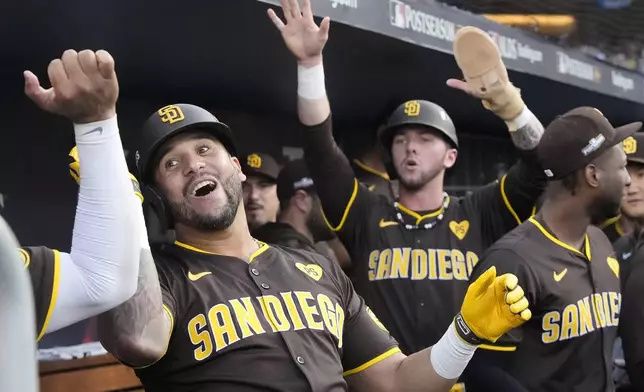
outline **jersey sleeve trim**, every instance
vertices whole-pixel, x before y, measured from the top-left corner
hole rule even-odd
[[[150,367],[159,362],[166,354],[169,348],[170,340],[174,330],[174,325],[175,323],[173,314],[169,307],[165,304],[163,304],[163,309],[169,317],[170,323],[170,328],[166,346],[161,356],[153,362],[147,365],[135,367],[133,366],[130,367],[136,370],[143,369]],[[128,367],[130,365],[124,364]]]
[[[325,222],[329,228],[333,231],[340,231],[344,225],[347,218],[350,210],[357,196],[358,191],[359,187],[358,180],[354,178],[354,188],[352,192],[351,196],[345,208],[344,212],[340,221],[338,225],[334,227],[329,221],[322,210],[322,215]]]
[[[390,177],[387,173],[381,172],[375,169],[370,167],[359,160],[354,158],[353,162],[354,164],[363,170],[369,173],[373,174],[382,178],[388,181],[390,181]]]
[[[345,371],[342,376],[346,377],[361,372],[391,356],[397,353],[401,352],[400,348],[396,346],[383,353],[363,364],[353,369]]]
[[[53,278],[52,290],[49,304],[45,319],[43,323],[42,328],[37,337],[36,342],[40,341],[45,334],[52,316],[56,303],[58,295],[59,284],[60,278],[60,253],[56,250],[52,250],[54,255]]]
[[[507,174],[504,174],[500,181],[500,190],[502,198],[506,207],[513,217],[514,217],[518,224],[521,224],[522,222],[518,215],[512,206],[509,200],[505,191],[505,185]]]
[[[31,259],[30,255],[27,251],[22,248],[19,248],[19,252],[22,260],[24,264],[24,268],[27,269],[30,265]]]
[[[479,345],[480,350],[481,349],[493,351],[508,352],[512,352],[516,351],[517,347],[515,346],[496,346],[484,344]]]

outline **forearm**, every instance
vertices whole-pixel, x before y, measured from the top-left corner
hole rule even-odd
[[[98,317],[98,333],[99,339],[105,348],[122,361],[132,366],[142,366],[152,363],[161,357],[166,349],[172,327],[171,321],[163,309],[162,295],[156,268],[149,246],[143,217],[139,207],[139,230],[143,239],[140,248],[140,265],[136,292],[128,301],[108,312],[104,313]]]
[[[306,127],[304,131],[305,151],[304,157],[314,182],[323,207],[326,218],[333,227],[339,224],[354,193],[356,186],[356,180],[349,161],[333,138],[331,113],[324,85],[323,65],[320,63],[311,68],[298,67],[298,112],[301,123]]]
[[[465,368],[474,354],[476,347],[465,342],[458,336],[451,325],[442,338],[433,346],[411,355],[402,360],[395,374],[396,384],[395,391],[442,392],[449,391]]]
[[[48,328],[48,333],[83,319],[94,316],[118,305],[133,295],[136,288],[135,277],[138,273],[138,233],[132,234],[129,229],[135,224],[134,215],[136,200],[132,193],[117,123],[116,117],[108,120],[75,126],[76,141],[79,155],[85,160],[81,179],[70,254],[61,255],[58,298]]]
[[[528,151],[535,149],[538,145],[544,132],[544,128],[540,121],[536,117],[525,105],[522,111],[517,118],[506,122],[513,142],[514,144],[519,150]]]

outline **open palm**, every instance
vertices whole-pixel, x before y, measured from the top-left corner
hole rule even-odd
[[[300,63],[305,63],[313,61],[321,57],[323,49],[328,39],[330,21],[328,17],[323,19],[319,27],[315,24],[311,8],[310,0],[302,0],[302,7],[301,11],[297,0],[281,0],[281,5],[284,13],[285,23],[280,19],[272,9],[267,10],[269,17],[280,32],[286,45]]]

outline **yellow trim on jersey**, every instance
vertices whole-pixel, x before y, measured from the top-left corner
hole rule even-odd
[[[531,212],[531,216],[535,216],[537,211],[537,209],[536,205],[534,205]]]
[[[397,353],[401,352],[400,347],[395,347],[381,354],[367,362],[362,365],[350,370],[344,372],[343,375],[345,377],[358,373],[365,370],[370,367],[379,362]]]
[[[205,254],[216,255],[221,255],[216,253],[206,251],[184,243],[175,239],[174,244],[180,247],[196,252]],[[267,250],[269,246],[265,243],[261,241],[256,240],[260,247],[256,251],[252,253],[249,259],[251,261],[262,253]]]
[[[590,262],[591,258],[591,252],[589,243],[589,239],[587,233],[584,237],[584,246],[585,252],[583,253],[569,245],[561,241],[555,237],[550,233],[537,221],[531,216],[528,220],[532,223],[550,240],[554,243],[566,249],[579,254],[586,257]]]
[[[479,348],[492,351],[508,352],[512,352],[516,351],[517,347],[515,346],[496,346],[484,344],[479,345]]]
[[[611,225],[612,224],[616,223],[620,220],[621,216],[619,215],[612,218],[608,219],[602,223],[599,227],[602,229],[603,229]]]
[[[507,175],[506,173],[505,175],[503,175],[500,181],[500,190],[502,198],[506,207],[517,222],[519,224],[523,223],[522,222],[518,215],[512,206],[506,194],[505,189],[505,183]],[[534,207],[533,210],[534,212]]]
[[[43,323],[42,328],[37,337],[37,342],[41,340],[45,333],[52,316],[57,300],[58,292],[59,288],[60,274],[60,253],[56,250],[51,250],[54,254],[54,262],[53,281],[51,294],[50,301],[45,319]]]
[[[398,207],[401,211],[410,216],[415,217],[417,226],[422,220],[433,217],[437,216],[444,212],[444,208],[443,206],[438,210],[421,216],[421,215],[414,211],[406,207],[399,203],[398,202]],[[451,201],[450,196],[447,196],[447,206]]]
[[[378,176],[390,182],[390,178],[388,174],[377,170],[368,166],[357,159],[354,159],[353,162],[355,164],[359,167],[365,171]]]
[[[620,221],[616,221],[618,222],[615,222],[615,229],[617,233],[620,237],[625,235],[625,234],[621,226],[620,225]]]
[[[144,369],[149,367],[155,364],[161,360],[166,354],[169,348],[171,338],[173,333],[174,327],[174,318],[171,311],[167,305],[163,303],[163,309],[169,317],[171,323],[168,337],[166,346],[161,356],[153,362],[147,365],[142,366],[138,367],[132,367],[134,369]],[[131,367],[128,365],[124,363],[124,365]]]
[[[345,222],[349,212],[354,202],[358,192],[359,186],[357,179],[354,179],[354,188],[352,192],[351,196],[346,206],[342,217],[338,225],[335,227],[329,222],[326,216],[322,210],[322,215],[325,222],[329,228],[333,231],[340,231],[342,228]]]
[[[27,269],[30,265],[31,259],[30,255],[27,251],[22,248],[19,248],[18,250],[22,257],[24,264],[24,268]]]

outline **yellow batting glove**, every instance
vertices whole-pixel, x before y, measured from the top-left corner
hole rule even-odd
[[[80,162],[77,148],[78,147],[74,146],[69,153],[68,158],[69,166],[69,170],[70,174],[77,184],[80,184]],[[144,199],[141,191],[139,183],[135,176],[130,173],[130,178],[132,182],[134,192],[137,197],[143,202]]]
[[[512,329],[520,326],[532,317],[527,299],[522,288],[518,284],[518,278],[513,274],[506,274],[496,277],[496,267],[492,266],[476,280],[470,284],[462,305],[461,311],[456,317],[454,322],[458,335],[468,343],[479,345],[486,341],[495,342],[503,335]]]

